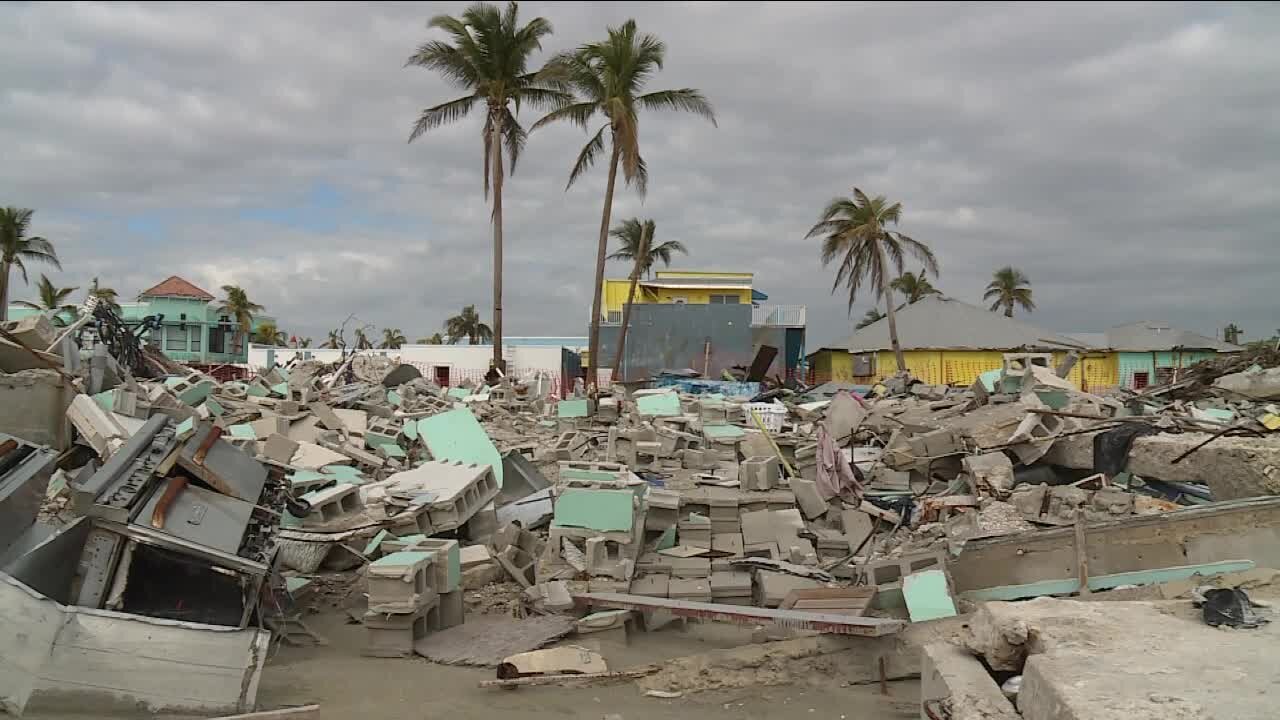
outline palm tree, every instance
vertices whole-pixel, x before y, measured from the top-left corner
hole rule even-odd
[[[849,290],[848,306],[850,311],[858,292],[865,282],[873,287],[876,296],[886,302],[889,333],[899,373],[906,372],[905,360],[898,338],[894,305],[891,300],[890,273],[902,274],[904,251],[922,261],[923,269],[938,277],[938,264],[932,252],[926,245],[898,232],[887,230],[885,226],[898,224],[902,213],[901,203],[890,204],[883,195],[870,198],[855,186],[852,198],[836,197],[826,206],[819,220],[809,231],[805,238],[823,236],[821,257],[824,267],[837,258],[842,256],[832,289],[832,294],[843,282]]]
[[[687,254],[687,249],[678,241],[667,241],[657,245],[651,244],[657,227],[652,219],[642,221],[638,218],[630,218],[611,230],[611,235],[619,241],[621,247],[608,258],[633,261],[629,290],[623,312],[618,344],[611,375],[619,379],[619,370],[624,352],[632,305],[640,275],[651,272],[653,265],[660,261],[666,266],[670,265],[672,255],[677,252]]]
[[[890,282],[890,288],[904,295],[907,304],[912,304],[932,294],[941,294],[929,281],[923,269],[919,273],[905,272]]]
[[[343,341],[339,330],[330,330],[328,333],[328,338],[326,342],[322,347],[336,349],[342,345]]]
[[[1233,322],[1227,325],[1223,330],[1223,340],[1228,343],[1239,345],[1239,337],[1245,332]]]
[[[510,156],[510,169],[513,173],[527,134],[516,120],[522,102],[538,108],[558,107],[567,103],[569,95],[541,83],[539,73],[528,71],[530,56],[541,48],[541,39],[553,33],[550,22],[539,16],[522,26],[517,23],[518,3],[510,2],[503,13],[496,6],[483,3],[472,4],[460,17],[437,15],[428,22],[428,27],[445,31],[453,42],[432,40],[421,45],[405,63],[437,71],[450,83],[467,94],[424,110],[414,125],[409,143],[428,131],[463,118],[479,103],[485,103],[486,117],[483,132],[485,196],[488,200],[491,180],[493,189],[493,326],[495,334],[493,362],[499,369],[503,366],[501,343],[502,335],[503,195],[503,144]]]
[[[6,321],[10,294],[9,289],[10,272],[13,267],[18,269],[25,285],[29,282],[25,263],[29,261],[46,263],[59,270],[63,269],[51,242],[43,237],[27,235],[34,210],[9,206],[0,208],[0,321]]]
[[[466,337],[471,345],[475,345],[493,338],[493,331],[482,322],[475,310],[474,305],[467,305],[462,310],[460,314],[449,318],[446,322],[445,329],[449,344],[456,344],[461,338]]]
[[[73,287],[67,288],[56,288],[46,275],[42,274],[40,281],[37,285],[39,304],[26,301],[17,301],[13,304],[43,312],[54,311],[51,317],[51,322],[55,325],[61,326],[66,323],[59,315],[64,312],[69,313],[73,320],[79,314],[77,305],[67,303],[66,298],[78,288]]]
[[[668,109],[695,113],[716,124],[713,107],[699,90],[689,88],[642,93],[646,80],[664,65],[666,45],[654,35],[637,33],[635,20],[629,20],[617,28],[609,28],[607,40],[585,45],[573,52],[560,54],[548,64],[548,75],[557,86],[574,90],[581,101],[554,110],[534,124],[533,129],[561,120],[571,121],[585,129],[598,112],[606,121],[581,150],[570,173],[566,189],[591,167],[608,142],[611,147],[604,202],[598,240],[589,346],[590,363],[594,374],[598,361],[603,280],[611,213],[618,167],[621,163],[625,183],[635,186],[643,197],[647,183],[647,168],[640,153],[637,113],[639,109],[651,110]]]
[[[877,308],[872,308],[867,310],[862,319],[855,326],[855,330],[858,330],[877,322],[885,317]]]
[[[355,349],[358,350],[373,349],[373,344],[366,334],[363,327],[355,330]]]
[[[288,338],[286,333],[279,330],[275,323],[271,322],[262,322],[255,330],[252,337],[252,341],[258,344],[274,346],[280,347],[287,346]]]
[[[312,338],[306,337],[301,339],[298,343],[298,347],[303,348],[310,348],[313,342]]]
[[[406,337],[399,328],[386,328],[383,332],[383,340],[379,347],[387,349],[399,349],[404,344],[408,342]]]
[[[253,314],[265,310],[262,305],[250,301],[245,291],[237,285],[223,285],[222,289],[225,296],[216,312],[231,316],[237,324],[237,330],[235,336],[237,352],[244,347],[244,341],[249,336],[253,320]]]
[[[983,301],[992,300],[989,310],[995,311],[1003,306],[1005,316],[1012,318],[1015,304],[1028,312],[1034,311],[1035,307],[1032,297],[1029,278],[1019,270],[1011,266],[1006,266],[997,270],[993,274],[993,280],[989,283],[983,296]]]
[[[118,315],[121,311],[118,301],[118,295],[117,291],[111,288],[104,288],[100,287],[98,278],[94,277],[91,283],[90,291],[90,295],[99,299],[99,301],[107,305]]]
[[[444,339],[441,334],[441,333],[437,332],[429,337],[417,338],[417,344],[422,344],[439,345],[444,344]]]

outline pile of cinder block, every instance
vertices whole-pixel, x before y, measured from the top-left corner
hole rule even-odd
[[[367,578],[369,608],[363,619],[367,634],[366,655],[380,657],[408,657],[414,653],[414,643],[428,633],[462,624],[464,620],[464,607],[461,587],[460,548],[456,540],[417,537],[384,541],[383,546],[394,551],[368,565]]]

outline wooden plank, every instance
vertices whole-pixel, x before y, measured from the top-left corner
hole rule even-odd
[[[1088,582],[1088,562],[1084,515],[1083,511],[1077,511],[1074,522],[1074,545],[1076,560],[1078,585],[1081,595],[1087,595],[1091,593]]]
[[[896,633],[907,624],[897,619],[874,618],[811,612],[707,603],[614,593],[583,593],[573,595],[575,601],[586,605],[643,611],[665,610],[678,617],[693,617],[742,624],[770,623],[778,626],[837,634],[870,636],[874,637]]]
[[[1149,585],[1201,577],[1207,578],[1223,574],[1254,569],[1256,563],[1246,560],[1236,560],[1111,574],[1089,578],[1089,588],[1094,591],[1110,589],[1123,585]],[[1002,586],[964,592],[959,595],[964,599],[977,602],[984,601],[1004,601],[1052,595],[1065,595],[1077,592],[1080,586],[1078,579],[1047,580],[1021,585]]]
[[[273,718],[286,717],[293,719],[314,717],[318,717],[320,705],[316,704],[302,706],[263,711],[213,718],[210,720],[268,720]]]
[[[586,674],[567,674],[545,675],[481,681],[477,687],[512,687],[555,684],[573,682],[607,681],[637,678],[656,673],[660,668],[656,666],[650,666],[639,669]]]

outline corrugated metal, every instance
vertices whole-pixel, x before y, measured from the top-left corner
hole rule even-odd
[[[749,365],[754,351],[750,304],[638,304],[633,307],[622,370],[627,379],[644,378],[666,368],[692,368],[700,372],[707,366],[707,377],[719,377],[721,371],[735,365]],[[600,327],[600,367],[611,367],[616,351],[619,327]],[[706,356],[708,340],[710,352],[709,363]]]
[[[1173,328],[1167,323],[1156,321],[1141,321],[1112,328],[1106,332],[1107,347],[1122,351],[1136,352],[1167,351],[1182,348],[1211,350],[1219,352],[1234,352],[1244,349],[1239,346],[1214,339],[1194,332]]]

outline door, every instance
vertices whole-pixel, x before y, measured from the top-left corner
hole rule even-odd
[[[1135,372],[1133,375],[1133,389],[1140,390],[1147,387],[1149,383],[1149,376],[1148,372],[1144,371],[1142,372]]]
[[[434,379],[436,384],[441,387],[449,387],[450,374],[450,370],[449,366],[434,366],[433,369]]]

